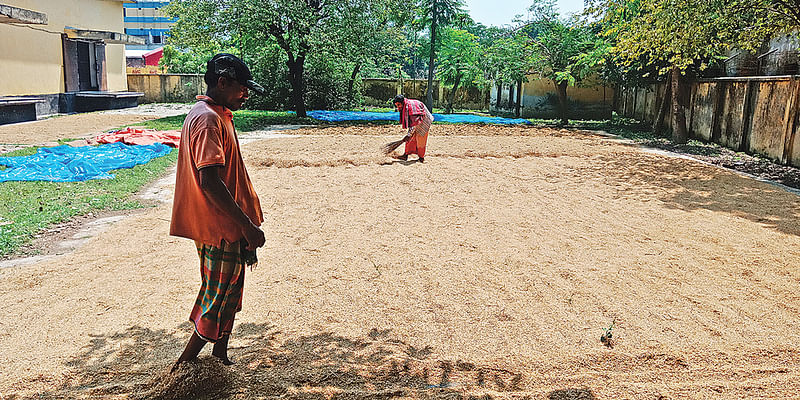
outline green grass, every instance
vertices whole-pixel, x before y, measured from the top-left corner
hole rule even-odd
[[[628,118],[623,118],[615,115],[611,120],[570,120],[570,125],[577,128],[595,130],[601,130],[628,139],[636,141],[648,141],[666,138],[665,136],[659,136],[654,134],[650,125]]]
[[[233,113],[234,125],[238,131],[247,132],[262,129],[271,125],[315,125],[320,122],[312,118],[298,118],[293,112],[281,111],[245,110],[240,110]],[[158,130],[180,130],[186,115],[172,116],[135,124],[135,125]]]
[[[74,138],[61,138],[63,139],[58,139],[57,142],[60,145],[64,145],[69,143],[70,142],[81,140],[82,139]]]
[[[39,147],[37,146],[33,146],[31,147],[27,147],[16,150],[10,152],[4,153],[0,156],[4,157],[19,156],[23,156],[32,155],[36,153]]]
[[[178,152],[174,150],[170,154],[153,160],[146,164],[137,166],[131,169],[123,169],[110,172],[116,175],[114,179],[79,182],[0,182],[0,258],[13,254],[32,239],[35,234],[55,224],[67,221],[74,217],[97,211],[109,211],[141,208],[147,206],[132,198],[133,194],[146,184],[163,175],[164,171],[176,162]],[[3,156],[20,156],[36,153],[36,148],[32,147],[5,154]]]
[[[245,132],[262,129],[270,125],[316,125],[321,122],[310,117],[302,118],[297,117],[295,113],[284,111],[243,110],[240,110],[233,113],[233,121],[237,130]]]
[[[365,107],[360,109],[355,108],[347,111],[358,111],[377,112],[397,112],[396,108],[390,107],[368,106]]]
[[[132,125],[139,126],[143,126],[150,129],[163,130],[177,130],[181,129],[184,120],[186,115],[184,113],[183,115],[171,116],[158,119],[154,120],[146,121],[142,123],[137,123]]]

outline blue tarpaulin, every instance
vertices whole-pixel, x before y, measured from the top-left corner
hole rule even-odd
[[[310,117],[320,120],[332,122],[349,121],[376,121],[380,120],[399,121],[399,112],[368,112],[346,111],[336,111],[314,110],[307,113]],[[513,124],[530,124],[531,122],[525,119],[517,118],[487,117],[469,114],[433,114],[434,120],[438,122],[461,123]]]
[[[0,157],[0,165],[7,166],[5,170],[0,170],[0,182],[9,181],[44,181],[67,182],[82,181],[96,179],[110,179],[115,177],[107,171],[125,168],[131,168],[137,165],[146,163],[153,159],[170,153],[172,148],[159,142],[151,145],[127,145],[119,142],[97,146],[89,146],[73,147],[66,145],[47,148],[39,148],[36,154],[28,156],[6,157]]]

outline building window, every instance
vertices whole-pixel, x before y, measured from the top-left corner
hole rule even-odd
[[[154,35],[152,38],[152,43],[155,44],[161,44],[162,42],[162,36],[160,35]]]

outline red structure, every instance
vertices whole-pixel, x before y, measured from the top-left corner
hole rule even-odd
[[[160,60],[163,56],[163,47],[159,48],[151,51],[144,54],[143,56],[145,60],[145,65],[150,66],[158,66]]]

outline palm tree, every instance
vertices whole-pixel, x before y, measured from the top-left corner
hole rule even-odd
[[[433,79],[435,56],[435,45],[437,38],[437,27],[449,25],[466,13],[463,0],[420,0],[420,8],[422,12],[422,21],[424,26],[430,24],[430,53],[428,77],[427,94],[425,103],[429,110],[433,111]]]

